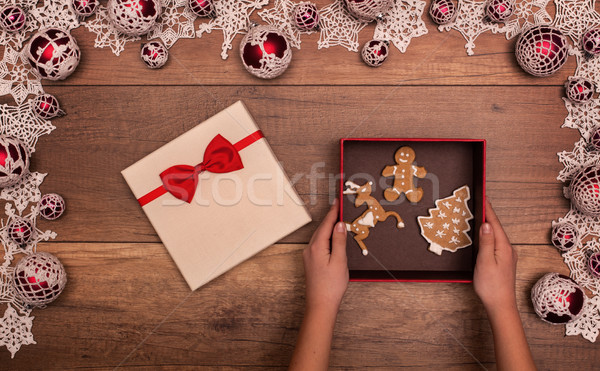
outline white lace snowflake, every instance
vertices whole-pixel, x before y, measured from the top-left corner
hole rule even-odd
[[[222,51],[221,55],[222,59],[228,59],[228,50],[232,49],[232,44],[233,40],[237,34],[245,34],[250,26],[250,15],[255,10],[259,9],[268,4],[269,0],[214,0],[215,11],[217,16],[206,23],[201,23],[196,34],[199,39],[205,33],[210,33],[214,30],[222,30],[224,39],[222,46]]]
[[[315,31],[305,32],[301,32],[295,24],[293,19],[292,12],[296,4],[289,0],[275,0],[275,5],[258,13],[263,21],[283,31],[286,35],[291,46],[300,49],[301,41],[301,34],[310,34]]]
[[[563,97],[568,114],[564,121],[562,127],[577,129],[579,130],[581,135],[584,139],[589,140],[600,123],[600,99],[593,99],[588,102],[578,104],[574,103]]]
[[[569,222],[576,226],[579,234],[579,241],[585,240],[588,236],[596,237],[600,236],[600,217],[594,217],[588,216],[579,212],[575,209],[571,208],[569,212],[563,217],[552,223],[554,226],[556,223]],[[579,249],[583,246],[579,243],[575,248]]]
[[[36,251],[37,245],[40,241],[47,241],[47,240],[56,238],[56,233],[50,230],[44,231],[39,230],[36,225],[36,221],[39,211],[37,205],[31,207],[31,212],[23,217],[32,222],[33,227],[33,231],[31,239],[26,245],[18,245],[9,238],[8,233],[8,227],[14,218],[19,217],[9,202],[5,206],[5,213],[8,217],[6,223],[2,222],[0,230],[0,240],[3,244],[5,253],[3,266],[8,267],[14,258],[15,255],[23,253],[28,255]]]
[[[572,39],[574,44],[579,45],[582,35],[592,27],[600,25],[600,14],[595,11],[595,0],[554,0],[556,8],[556,13],[552,25],[560,30]]]
[[[39,23],[39,28],[41,29],[50,27],[54,27],[66,30],[71,30],[79,27],[80,23],[70,4],[70,0],[44,0],[42,6],[31,10],[31,15],[36,18]]]
[[[197,17],[189,8],[186,0],[165,0],[159,21],[155,27],[149,32],[148,37],[149,40],[160,38],[166,47],[170,48],[181,38],[195,38],[194,21]]]
[[[51,133],[56,128],[49,121],[39,118],[33,111],[31,107],[30,100],[18,106],[13,106],[4,104],[0,106],[0,133],[12,136],[17,138],[27,145],[31,153],[35,152],[35,147],[40,136]]]
[[[12,95],[17,104],[21,104],[30,95],[36,95],[44,93],[39,77],[30,66],[29,63],[23,55],[7,45],[5,47],[3,59],[0,63],[0,96],[10,94]]]
[[[448,31],[452,29],[456,30],[464,37],[467,42],[465,46],[468,55],[474,55],[475,41],[479,35],[487,31],[499,32],[500,28],[498,24],[484,21],[485,14],[484,9],[487,1],[467,0],[462,0],[458,2],[457,16],[455,20],[448,24],[439,26],[439,31]]]
[[[521,34],[521,32],[535,25],[546,25],[552,23],[552,18],[549,14],[546,8],[550,0],[521,0],[515,2],[513,14],[509,20],[498,31],[506,34],[506,39],[511,39]]]
[[[101,48],[110,47],[111,51],[116,55],[119,56],[124,49],[127,42],[131,42],[140,40],[140,37],[134,36],[128,36],[116,30],[109,21],[107,11],[105,6],[99,5],[95,15],[84,22],[83,25],[91,32],[96,34],[94,48]]]
[[[571,336],[581,335],[590,342],[595,342],[600,331],[600,296],[596,296],[589,300],[580,317],[576,321],[566,324],[566,335]]]
[[[33,337],[31,330],[34,318],[27,314],[22,316],[21,317],[12,306],[8,305],[3,317],[0,320],[0,346],[4,344],[11,354],[12,359],[22,345],[36,344]]]
[[[600,295],[600,280],[591,274],[588,268],[588,254],[596,252],[600,252],[600,244],[597,238],[593,238],[588,241],[583,248],[575,248],[563,254],[563,258],[571,272],[570,277],[582,286],[590,290],[595,295]]]
[[[596,91],[600,86],[600,58],[588,58],[582,50],[578,49],[574,49],[571,54],[576,55],[577,61],[577,66],[575,76],[588,78],[594,82]]]
[[[559,161],[563,164],[564,168],[560,172],[557,178],[560,181],[565,182],[570,179],[578,172],[585,168],[596,164],[600,164],[600,152],[587,150],[588,145],[585,139],[581,138],[578,142],[575,143],[574,148],[571,152],[565,151],[559,152],[558,155]]]
[[[0,199],[13,202],[20,215],[26,207],[31,203],[37,203],[41,197],[41,192],[39,188],[47,174],[44,174],[36,172],[29,172],[19,182],[12,186],[4,188],[0,191]]]
[[[318,48],[328,48],[332,46],[342,46],[351,51],[358,52],[359,45],[358,38],[358,33],[368,24],[358,20],[349,14],[344,5],[342,0],[335,0],[333,3],[323,8],[320,13],[320,22],[321,28],[320,37],[318,43]]]
[[[374,35],[374,39],[379,39],[391,41],[403,54],[413,38],[424,35],[428,33],[425,23],[422,18],[423,12],[426,5],[426,1],[416,0],[397,0],[390,11],[383,16],[382,20],[378,20]]]
[[[20,49],[29,36],[29,34],[39,28],[38,20],[36,16],[30,12],[35,8],[38,0],[25,0],[21,1],[11,1],[1,2],[0,6],[5,6],[9,4],[19,5],[26,13],[26,22],[24,27],[20,30],[16,32],[9,32],[0,28],[0,45],[10,45],[16,49]]]

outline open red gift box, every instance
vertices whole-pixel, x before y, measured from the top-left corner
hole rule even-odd
[[[368,209],[365,204],[355,207],[353,194],[343,194],[347,180],[359,185],[371,182],[372,195],[386,211],[394,211],[400,215],[404,224],[404,228],[398,228],[396,219],[392,217],[370,228],[368,237],[363,241],[368,248],[368,255],[364,256],[352,232],[348,233],[347,246],[348,264],[351,281],[410,281],[433,282],[471,282],[477,253],[479,227],[484,222],[485,208],[485,169],[486,141],[479,139],[431,139],[347,138],[340,141],[341,178],[340,183],[340,219],[350,224]],[[436,207],[435,200],[453,196],[453,191],[465,185],[470,188],[470,197],[467,204],[473,215],[468,233],[473,245],[452,252],[444,251],[439,256],[428,250],[429,242],[423,237],[416,217],[429,215],[429,210]],[[414,165],[425,168],[427,173],[423,179],[413,178],[415,186],[423,188],[423,195],[420,201],[412,203],[403,195],[396,201],[387,201],[384,197],[384,190],[394,184],[394,177],[383,177],[382,170],[387,166],[397,165],[395,158],[396,151],[403,146],[410,146],[415,152]]]

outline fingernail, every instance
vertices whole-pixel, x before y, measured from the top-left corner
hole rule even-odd
[[[335,198],[333,202],[332,206],[336,206],[338,202],[338,198]]]
[[[482,233],[485,234],[491,234],[492,232],[492,228],[490,224],[488,223],[484,223],[482,226]]]
[[[346,229],[345,224],[344,222],[338,222],[335,227],[335,231],[338,232],[345,232]]]

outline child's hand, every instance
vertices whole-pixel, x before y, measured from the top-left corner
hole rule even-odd
[[[517,256],[496,215],[490,203],[486,200],[486,223],[481,226],[479,248],[474,274],[474,287],[475,291],[483,303],[489,315],[500,313],[506,313],[506,310],[516,310],[516,302],[515,291]]]
[[[324,310],[331,311],[337,314],[342,298],[347,288],[349,277],[346,252],[346,239],[347,233],[345,223],[337,222],[339,209],[339,203],[337,199],[312,237],[308,247],[303,251],[304,264],[306,279],[306,302],[307,310]]]

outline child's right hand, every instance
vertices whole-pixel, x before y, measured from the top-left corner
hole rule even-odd
[[[486,222],[480,228],[479,250],[474,273],[474,288],[490,316],[500,313],[504,313],[508,310],[516,310],[516,300],[515,291],[517,256],[496,215],[489,201],[486,200]]]

